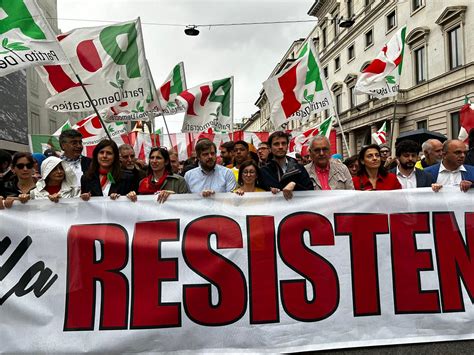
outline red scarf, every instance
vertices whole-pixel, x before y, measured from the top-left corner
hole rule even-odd
[[[109,172],[108,170],[103,169],[99,168],[99,174],[102,175],[102,178],[100,178],[100,183],[102,190],[104,187],[107,183],[108,178],[107,176]]]
[[[45,189],[49,194],[50,195],[51,195],[55,194],[59,192],[61,188],[61,185],[56,185],[58,186],[46,186]]]
[[[159,180],[158,182],[153,182],[153,174],[152,174],[145,178],[141,180],[138,191],[139,193],[144,195],[149,194],[153,194],[157,192],[158,191],[160,191],[165,182],[167,177],[168,177],[168,173],[165,171],[162,176]]]

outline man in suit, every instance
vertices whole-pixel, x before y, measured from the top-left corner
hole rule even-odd
[[[398,166],[390,171],[395,173],[403,189],[426,187],[430,187],[433,182],[432,176],[427,172],[415,167],[420,149],[419,144],[411,140],[403,140],[396,147],[396,155],[398,162]]]
[[[428,172],[432,175],[435,182],[432,186],[433,191],[437,192],[444,186],[459,186],[461,191],[466,192],[473,186],[474,180],[474,166],[464,165],[464,161],[467,149],[465,143],[459,140],[448,140],[443,143],[443,157],[441,163],[425,168],[424,171]]]
[[[82,134],[78,131],[73,129],[62,131],[59,137],[59,142],[60,146],[63,151],[61,158],[72,170],[75,174],[77,179],[77,186],[80,186],[81,177],[88,169],[91,163],[91,159],[82,155],[83,147],[82,138]]]

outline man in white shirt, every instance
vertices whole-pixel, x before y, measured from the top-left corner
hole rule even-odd
[[[441,163],[428,167],[423,171],[430,173],[436,183],[432,184],[433,191],[437,192],[444,186],[459,186],[461,191],[466,192],[472,187],[474,180],[474,166],[463,165],[467,149],[465,143],[459,140],[448,140],[443,143],[443,158]]]
[[[187,171],[184,177],[189,188],[192,193],[202,193],[202,197],[208,197],[212,195],[216,192],[232,192],[236,187],[236,181],[234,175],[230,169],[220,165],[216,165],[217,158],[216,153],[216,145],[208,139],[202,139],[197,142],[195,149],[199,164],[196,168]]]
[[[411,140],[402,140],[396,147],[396,155],[398,162],[398,166],[390,172],[395,173],[403,189],[426,187],[430,187],[433,182],[432,176],[424,171],[415,167],[420,149],[419,144]]]
[[[77,180],[77,185],[80,186],[81,177],[88,169],[91,163],[91,159],[82,155],[83,147],[82,138],[82,134],[78,131],[73,129],[62,131],[59,137],[59,142],[60,146],[63,151],[61,158],[71,169],[75,173]]]

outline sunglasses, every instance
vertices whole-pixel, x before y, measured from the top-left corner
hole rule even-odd
[[[21,170],[25,168],[26,167],[28,169],[32,169],[34,165],[33,163],[29,163],[25,164],[23,163],[19,163],[15,165],[16,167],[17,168]]]

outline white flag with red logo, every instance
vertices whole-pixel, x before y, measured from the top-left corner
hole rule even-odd
[[[118,105],[123,102],[141,101],[146,99],[150,91],[140,22],[138,18],[136,21],[126,22],[106,26],[76,29],[58,36],[61,46],[66,54],[70,59],[73,70],[68,66],[49,66],[37,67],[38,72],[53,96],[46,101],[46,106],[56,111],[66,112],[77,111],[91,111],[93,108],[74,73],[77,73],[90,95],[93,103],[98,108],[106,108]]]
[[[187,89],[185,75],[184,67],[184,63],[180,61],[173,69],[166,79],[164,83],[157,92],[157,96],[159,100],[160,106],[164,115],[172,115],[186,111],[186,107],[179,101],[176,100],[181,93]]]
[[[287,69],[283,72],[269,79],[262,84],[270,104],[270,117],[275,127],[278,127],[292,119],[309,119],[311,115],[322,111],[328,109],[333,106],[331,95],[320,69],[320,65],[317,55],[313,40],[309,40],[301,49],[298,59]]]
[[[469,144],[468,139],[469,141],[469,132],[474,129],[474,104],[471,103],[467,96],[465,99],[465,104],[461,107],[460,112],[460,129],[458,139],[461,140],[467,144]]]
[[[295,137],[290,140],[289,149],[291,151],[295,151],[301,153],[303,149],[303,147],[307,147],[313,137],[320,135],[324,136],[329,139],[332,127],[333,116],[331,116],[318,125],[299,134],[295,134],[294,131],[292,135]]]
[[[399,92],[400,76],[402,71],[403,57],[405,44],[406,24],[398,31],[382,49],[377,56],[362,72],[359,77],[355,86],[355,90],[356,94],[368,94],[380,99],[381,98],[394,96]]]
[[[213,132],[229,132],[232,130],[233,118],[233,77],[232,77],[205,83],[182,92],[177,98],[186,108],[186,112],[183,123],[182,132],[203,132],[212,129]]]
[[[374,140],[378,145],[385,144],[387,143],[387,135],[386,122],[384,122],[384,123],[380,129],[376,132],[372,133],[372,136]]]

